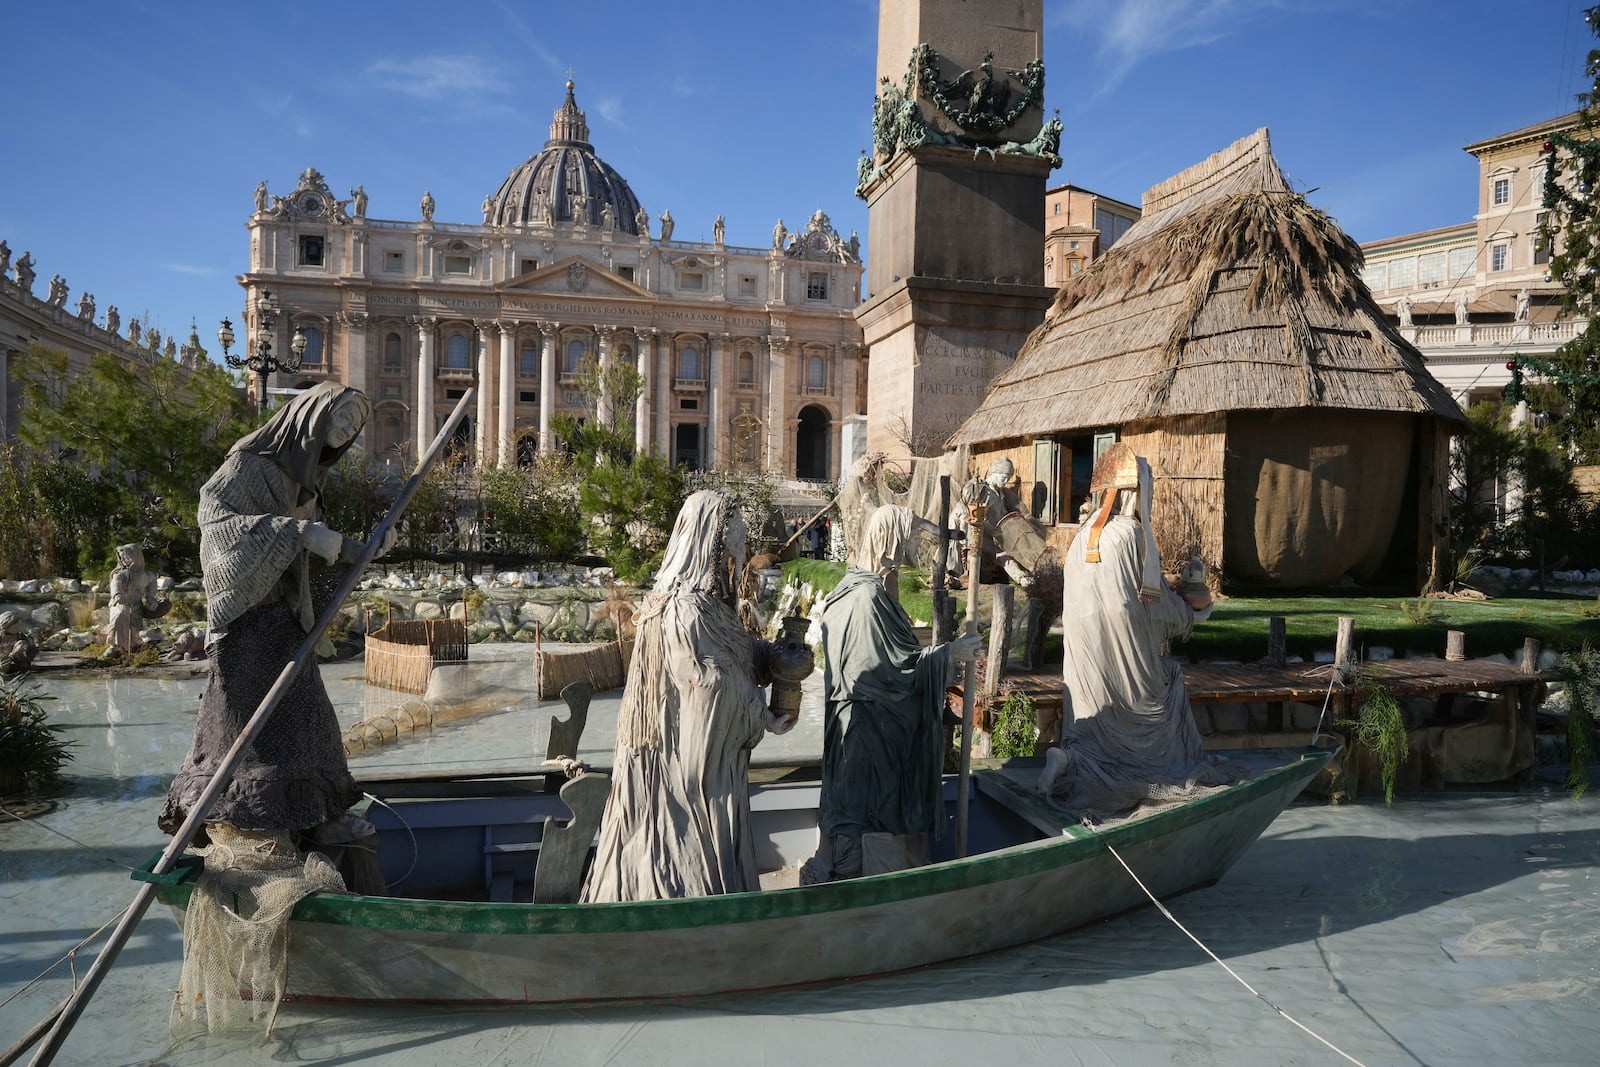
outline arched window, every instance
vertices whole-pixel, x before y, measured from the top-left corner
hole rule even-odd
[[[450,369],[469,370],[471,366],[470,359],[470,340],[465,334],[454,334],[448,339],[445,366]]]
[[[807,364],[807,388],[816,391],[826,390],[827,380],[827,369],[825,359],[820,355],[814,354],[809,357]]]
[[[702,380],[699,351],[693,347],[685,347],[680,351],[679,360],[679,378],[686,380]]]
[[[565,373],[570,374],[576,374],[586,354],[586,342],[581,339],[573,339],[567,343],[566,352]]]
[[[744,385],[755,385],[755,362],[753,354],[749,351],[742,351],[739,356],[738,367],[738,383]]]
[[[525,342],[520,352],[519,371],[520,376],[532,377],[537,376],[539,352],[538,348],[533,342]]]
[[[398,333],[389,333],[385,339],[384,354],[384,365],[386,369],[399,369],[402,361],[402,339]]]
[[[323,334],[320,328],[314,327],[301,327],[306,340],[306,347],[300,361],[304,365],[320,365],[323,360]]]
[[[618,345],[617,352],[617,357],[620,362],[630,366],[635,366],[634,354],[632,347],[627,344]]]

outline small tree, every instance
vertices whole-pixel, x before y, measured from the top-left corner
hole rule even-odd
[[[1521,373],[1529,370],[1551,386],[1557,402],[1544,408],[1553,418],[1551,429],[1576,463],[1600,463],[1600,316],[1596,315],[1600,286],[1600,158],[1600,50],[1589,50],[1584,73],[1594,80],[1589,90],[1578,95],[1582,113],[1578,128],[1571,133],[1553,133],[1545,145],[1548,170],[1544,190],[1545,215],[1539,237],[1554,253],[1550,262],[1551,276],[1564,287],[1563,307],[1589,319],[1586,331],[1561,347],[1548,361],[1520,355],[1516,362],[1511,400],[1516,401]],[[1584,16],[1591,31],[1600,37],[1600,7],[1589,7]]]

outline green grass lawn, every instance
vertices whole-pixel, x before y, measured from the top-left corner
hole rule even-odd
[[[1405,597],[1251,597],[1219,601],[1209,621],[1196,626],[1193,638],[1173,651],[1194,660],[1256,660],[1265,654],[1270,616],[1286,618],[1288,653],[1310,659],[1317,650],[1333,648],[1339,616],[1354,617],[1356,642],[1360,647],[1387,646],[1400,655],[1408,651],[1444,655],[1447,629],[1463,630],[1469,658],[1500,653],[1516,655],[1526,637],[1536,637],[1546,649],[1565,650],[1600,645],[1600,606],[1593,600],[1546,597],[1504,598],[1487,601],[1436,601]],[[796,560],[782,565],[789,579],[809,582],[821,592],[830,591],[843,575],[843,564],[812,560]],[[908,571],[902,574],[901,603],[913,619],[929,620],[932,601],[924,572]],[[1055,634],[1047,645],[1045,663],[1059,663],[1061,653],[1060,637]],[[958,611],[964,611],[965,593],[957,593]],[[980,617],[987,619],[987,606],[980,606]]]

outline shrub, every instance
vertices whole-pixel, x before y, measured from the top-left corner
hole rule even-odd
[[[70,751],[75,742],[63,740],[59,735],[62,728],[47,722],[42,703],[51,698],[24,676],[0,681],[0,797],[21,794],[36,794],[59,787],[62,783],[62,770],[72,758]]]

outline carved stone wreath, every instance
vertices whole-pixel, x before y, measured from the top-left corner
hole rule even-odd
[[[1042,59],[1033,59],[1021,70],[1005,70],[1004,74],[1020,83],[1024,91],[1014,103],[1010,103],[1011,88],[1004,79],[997,81],[992,78],[992,53],[984,55],[980,76],[966,70],[954,81],[944,82],[939,75],[940,54],[928,44],[922,43],[913,50],[912,61],[920,88],[952,122],[969,133],[994,134],[1012,125],[1031,107],[1039,104],[1043,97],[1045,71]],[[956,93],[968,93],[965,103],[951,98]]]

